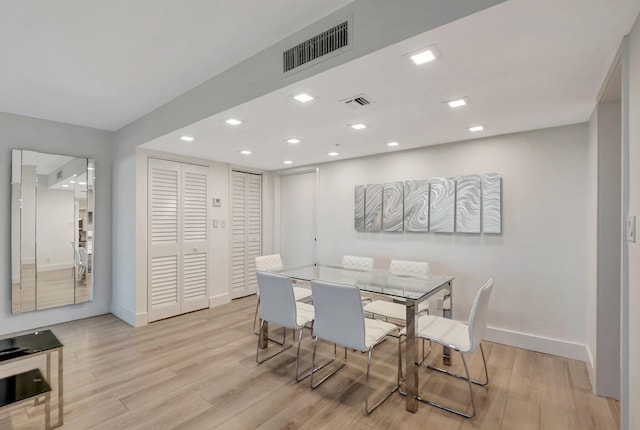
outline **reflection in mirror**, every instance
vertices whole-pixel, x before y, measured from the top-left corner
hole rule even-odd
[[[93,216],[95,171],[93,160],[41,153],[23,150],[13,150],[12,185],[12,312],[16,314],[89,301],[92,297]]]

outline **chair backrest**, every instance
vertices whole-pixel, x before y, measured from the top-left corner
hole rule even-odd
[[[390,273],[394,275],[406,276],[419,277],[426,277],[429,271],[429,263],[427,262],[414,261],[396,260],[391,260],[390,265]]]
[[[86,248],[82,247],[78,248],[78,249],[80,260],[80,264],[86,267],[88,267],[88,253]]]
[[[297,312],[291,279],[287,276],[268,272],[257,271],[256,275],[260,291],[259,314],[261,319],[267,321],[289,328],[296,328],[297,322]]]
[[[268,271],[279,270],[283,269],[283,264],[281,259],[280,254],[272,254],[270,255],[266,255],[255,257],[256,270],[261,271]]]
[[[372,271],[374,267],[374,259],[370,257],[364,257],[345,255],[342,259],[342,264],[343,268],[347,269],[365,271]]]
[[[494,283],[493,279],[489,279],[478,291],[474,300],[469,319],[469,337],[471,341],[470,351],[473,351],[477,347],[484,337],[487,326],[487,322],[488,304]]]
[[[314,336],[330,342],[361,351],[366,351],[365,338],[365,325],[360,290],[355,285],[347,285],[311,280],[311,286],[314,306],[315,318],[313,329]]]
[[[78,249],[74,244],[72,240],[71,243],[70,241],[71,245],[74,252],[74,265],[77,266],[81,264],[81,260],[80,255]]]

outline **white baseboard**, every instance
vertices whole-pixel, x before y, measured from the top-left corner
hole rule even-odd
[[[485,336],[486,340],[526,349],[538,352],[550,354],[572,359],[580,360],[586,362],[589,358],[586,345],[555,339],[543,337],[501,329],[488,327]]]
[[[595,388],[596,384],[595,375],[596,377],[595,361],[590,349],[587,347],[585,347],[587,355],[586,366],[592,388]]]
[[[210,308],[211,308],[225,304],[230,303],[231,299],[229,293],[225,293],[214,296],[210,296],[209,300],[209,304]]]
[[[139,327],[143,326],[148,325],[149,321],[148,320],[148,313],[146,312],[142,312],[135,315],[135,327]]]
[[[112,304],[111,309],[111,313],[120,319],[132,326],[136,327],[136,316],[134,312],[130,310],[117,305]]]

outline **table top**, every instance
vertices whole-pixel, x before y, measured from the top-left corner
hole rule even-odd
[[[425,277],[416,277],[392,275],[387,269],[376,269],[372,271],[363,271],[347,269],[336,265],[317,264],[284,269],[276,271],[296,279],[305,281],[318,280],[352,285],[356,285],[363,291],[390,296],[401,300],[409,299],[419,301],[429,296],[451,282],[455,278],[445,275],[429,274]]]
[[[51,391],[50,387],[43,377],[39,369],[32,370],[0,379],[0,407],[33,397]]]
[[[0,339],[0,361],[4,361],[45,351],[64,346],[50,330],[44,330],[5,339]]]

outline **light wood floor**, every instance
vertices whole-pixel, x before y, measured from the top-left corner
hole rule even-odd
[[[256,299],[250,296],[223,306],[161,321],[136,329],[109,315],[52,326],[53,331],[64,344],[65,402],[65,429],[255,429],[416,429],[420,428],[509,430],[542,429],[619,429],[619,402],[592,395],[584,363],[497,344],[485,343],[491,380],[487,388],[475,387],[478,415],[470,421],[422,404],[415,415],[404,410],[404,397],[396,393],[368,417],[362,412],[364,373],[367,355],[349,351],[349,365],[312,392],[306,380],[297,384],[294,378],[295,348],[259,366],[255,362],[256,337],[251,325]],[[444,400],[457,399],[463,405],[467,400],[465,382],[421,369],[421,394]],[[42,429],[42,406],[28,405],[0,410],[0,429]],[[381,387],[395,379],[397,341],[389,338],[374,355],[372,386]],[[471,363],[472,371],[478,376],[482,367],[480,357],[474,353]],[[303,361],[310,361],[310,339],[305,332]],[[460,359],[455,357],[453,369],[460,368]],[[438,359],[436,350],[430,357]],[[331,351],[325,344],[324,353]]]

